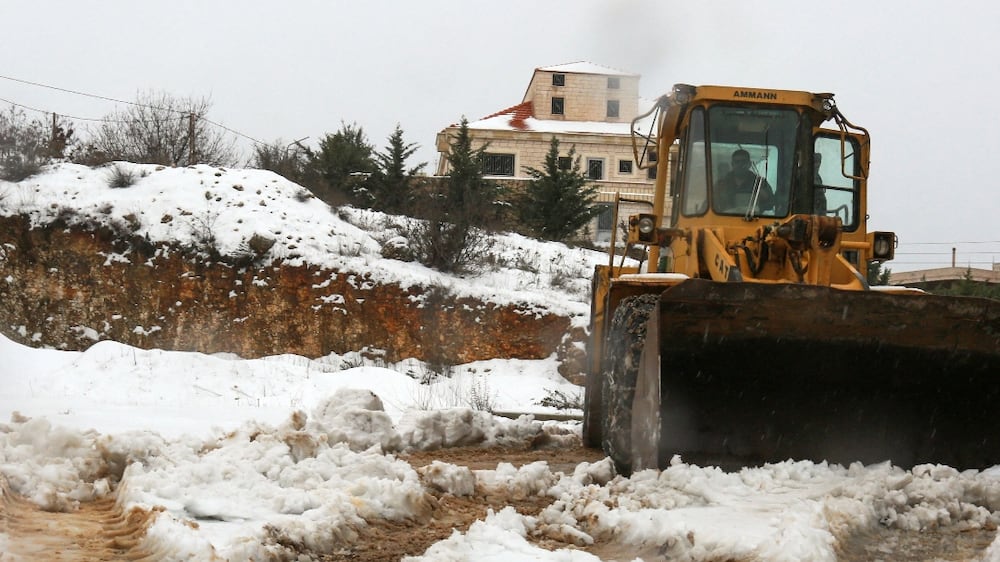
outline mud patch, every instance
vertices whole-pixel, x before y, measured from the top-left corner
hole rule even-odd
[[[12,492],[6,482],[0,476],[0,491],[2,498],[0,505],[0,532],[7,536],[3,539],[3,562],[30,562],[41,560],[56,562],[92,561],[151,560],[156,559],[154,553],[144,548],[142,542],[148,528],[159,512],[133,508],[125,513],[112,497],[82,503],[74,510],[63,512],[45,511],[37,505]]]
[[[436,505],[426,520],[395,522],[380,520],[369,521],[367,526],[359,530],[358,540],[350,546],[332,553],[307,553],[316,560],[369,562],[396,561],[405,557],[421,555],[432,545],[449,537],[454,531],[465,532],[474,521],[485,519],[489,510],[498,511],[511,506],[521,515],[535,516],[552,503],[554,498],[543,496],[527,496],[495,491],[485,491],[480,488],[472,495],[460,497],[445,493],[436,495]],[[562,471],[570,474],[580,462],[596,462],[604,458],[603,452],[577,446],[562,449],[502,447],[462,447],[409,453],[399,456],[417,469],[437,461],[466,467],[472,470],[495,470],[500,463],[507,463],[520,467],[539,461],[546,461],[553,472]],[[574,548],[569,544],[542,537],[528,538],[547,549]]]
[[[978,561],[995,538],[996,529],[973,529],[941,528],[924,531],[908,531],[880,527],[863,533],[855,533],[839,543],[838,560],[845,562],[868,562],[873,561],[904,562],[939,561],[943,562]]]

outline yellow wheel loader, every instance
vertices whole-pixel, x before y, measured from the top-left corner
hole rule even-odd
[[[584,419],[584,442],[607,452],[620,472],[666,466],[677,454],[682,461],[732,468],[791,459],[844,464],[889,461],[899,466],[941,462],[958,468],[982,468],[1000,463],[1000,300],[931,295],[915,289],[870,286],[866,278],[869,263],[892,260],[897,239],[892,232],[868,232],[866,197],[870,141],[868,131],[847,121],[830,94],[734,87],[677,85],[631,125],[635,155],[641,168],[655,167],[656,185],[651,211],[625,218],[628,248],[643,247],[639,268],[616,263],[614,233],[608,264],[595,268]]]

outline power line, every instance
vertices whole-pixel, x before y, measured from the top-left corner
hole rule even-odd
[[[110,120],[101,118],[89,118],[73,116],[50,111],[43,110],[22,104],[2,98],[0,98],[0,101],[4,102],[13,106],[47,115],[54,113],[59,116],[74,120],[85,121],[89,121],[111,123],[123,123],[127,121]]]
[[[910,252],[902,251],[904,252],[896,251],[895,255],[918,255],[925,256],[948,255],[953,253],[949,251],[929,252]],[[1000,250],[993,251],[987,250],[982,251],[960,251],[959,254],[964,255],[986,255],[991,254],[995,255],[1000,254]]]
[[[160,110],[173,111],[168,109],[155,107],[108,97],[95,94],[91,94],[70,89],[30,81],[2,75],[0,75],[0,79],[3,79],[30,85],[78,95],[120,103]]]
[[[264,145],[267,144],[247,135],[210,120],[204,117],[199,118],[215,126],[223,129],[231,133],[247,139],[251,141],[260,145]]]
[[[1000,241],[969,241],[947,242],[942,242],[938,241],[934,242],[918,242],[900,241],[898,245],[948,245],[971,244],[1000,244]]]
[[[176,113],[182,116],[189,116],[190,112],[127,101],[118,99],[40,83],[7,76],[0,74],[0,79],[7,80],[30,85],[97,99],[130,105],[142,108]],[[76,120],[109,123],[126,123],[132,120],[118,120],[86,118],[69,116],[58,112],[42,110],[0,98],[0,100],[15,106],[45,114],[54,114]],[[210,120],[203,116],[198,116],[198,118],[212,125],[220,128],[232,134],[242,137],[260,145],[267,144],[236,130]]]

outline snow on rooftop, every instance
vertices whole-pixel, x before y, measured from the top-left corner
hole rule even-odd
[[[529,131],[547,133],[615,135],[630,136],[631,132],[631,122],[621,122],[554,120],[540,119],[526,114],[526,110],[531,108],[530,102],[526,102],[505,109],[478,120],[467,123],[470,130],[506,130]],[[640,115],[652,108],[656,101],[640,97],[638,110]],[[637,123],[639,130],[647,130],[652,121],[652,116],[648,116]]]
[[[536,68],[537,71],[588,74],[592,74],[616,76],[640,76],[637,74],[585,61],[578,61],[557,65]]]
[[[524,125],[520,127],[515,125],[510,114],[501,114],[467,124],[471,130],[512,130],[531,131],[547,133],[588,134],[621,135],[626,136],[630,135],[630,123],[613,123],[594,121],[566,121],[546,120],[530,117],[516,122]]]

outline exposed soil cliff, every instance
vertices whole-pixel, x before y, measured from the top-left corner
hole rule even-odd
[[[313,266],[232,264],[169,245],[155,245],[138,236],[129,237],[103,229],[70,228],[58,223],[33,230],[25,216],[0,217],[0,330],[10,338],[25,343],[79,351],[99,340],[110,339],[139,347],[207,352],[233,352],[247,358],[286,353],[315,357],[365,349],[384,350],[389,362],[409,357],[452,365],[487,358],[543,358],[568,345],[569,319],[520,305],[500,306],[451,296],[446,289],[378,284],[363,273],[324,270]]]

